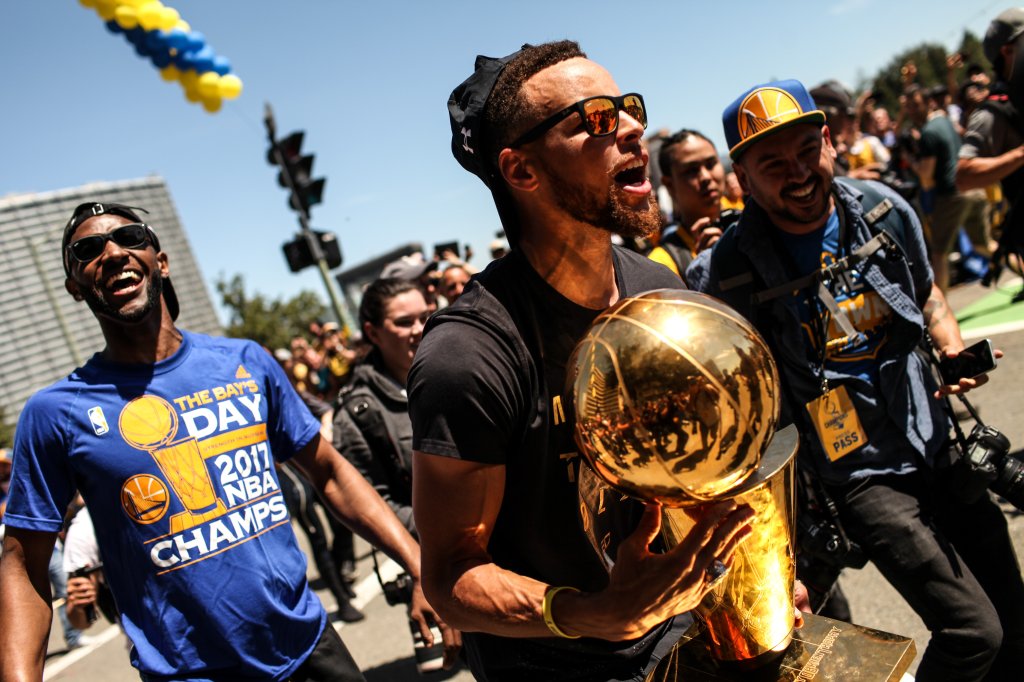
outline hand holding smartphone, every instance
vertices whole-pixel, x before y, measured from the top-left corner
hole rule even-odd
[[[985,339],[963,350],[954,358],[943,358],[939,363],[939,369],[943,382],[948,385],[957,385],[962,378],[972,378],[996,369],[997,363],[991,340]]]

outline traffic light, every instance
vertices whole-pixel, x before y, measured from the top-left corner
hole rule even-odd
[[[291,272],[298,272],[305,268],[316,264],[316,260],[312,254],[306,236],[300,233],[291,241],[284,244],[282,249]],[[324,256],[328,269],[333,269],[339,267],[343,261],[339,243],[334,233],[314,230],[312,234],[316,236],[321,250]]]
[[[312,179],[313,154],[303,155],[301,149],[304,136],[304,131],[296,131],[272,145],[268,153],[268,160],[271,165],[281,165],[282,168],[278,175],[278,182],[283,188],[290,189],[289,204],[291,208],[307,215],[312,206],[321,203],[326,178]],[[275,146],[280,155],[275,154]]]

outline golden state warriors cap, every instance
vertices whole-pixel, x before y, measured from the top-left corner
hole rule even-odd
[[[803,84],[796,80],[790,79],[763,84],[752,87],[733,102],[723,111],[723,125],[731,159],[735,161],[753,142],[798,123],[810,123],[825,124],[826,118],[825,113],[818,109],[813,99]]]

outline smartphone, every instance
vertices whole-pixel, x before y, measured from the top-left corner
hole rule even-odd
[[[452,241],[454,242],[440,243],[435,244],[434,251],[435,256],[439,258],[443,258],[446,251],[452,251],[457,257],[460,251],[458,241]]]
[[[939,362],[940,373],[945,384],[954,385],[958,383],[960,378],[972,378],[996,369],[997,364],[993,349],[991,339],[984,339],[960,352],[956,358],[945,358]]]

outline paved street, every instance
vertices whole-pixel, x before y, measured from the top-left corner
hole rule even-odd
[[[1006,354],[989,385],[972,394],[984,420],[1007,434],[1016,449],[1024,443],[1024,419],[1020,418],[1020,382],[1024,369],[1024,303],[1012,304],[1010,298],[1021,287],[1004,278],[1004,289],[994,292],[974,284],[954,290],[949,297],[964,324],[965,334],[972,338],[990,337]],[[359,572],[364,579],[359,583],[357,604],[368,616],[362,623],[341,627],[341,634],[370,682],[419,680],[412,658],[412,643],[402,608],[388,607],[379,592],[365,545],[360,545]],[[123,636],[111,627],[98,624],[89,631],[95,643],[68,654],[64,654],[59,624],[55,624],[50,640],[51,648],[45,679],[84,682],[127,682],[139,679],[128,663]],[[919,654],[927,644],[928,634],[919,620],[873,568],[850,572],[842,578],[844,589],[851,600],[855,623],[887,631],[914,636]],[[1005,505],[1018,555],[1024,553],[1024,516]],[[465,681],[473,678],[464,670],[453,674],[433,675],[426,679]],[[320,590],[319,595],[329,607],[334,603],[328,592]]]

